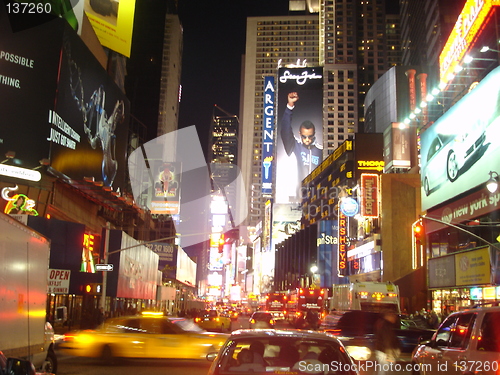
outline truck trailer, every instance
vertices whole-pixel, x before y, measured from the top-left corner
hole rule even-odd
[[[47,322],[46,315],[48,271],[49,267],[50,243],[48,239],[8,215],[0,213],[0,287],[0,350],[5,356],[23,359],[31,361],[35,368],[45,372],[53,373],[57,372],[57,360],[54,350],[54,332],[51,324]]]
[[[400,299],[398,286],[390,282],[353,282],[355,283],[333,285],[330,309],[339,311],[356,310],[378,312],[390,310],[399,314],[400,312]]]

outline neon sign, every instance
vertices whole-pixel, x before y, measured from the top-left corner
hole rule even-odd
[[[83,241],[82,262],[80,272],[95,273],[95,264],[94,255],[95,237],[94,235],[85,233],[84,236]]]
[[[35,216],[38,216],[38,213],[35,209],[36,202],[28,197],[24,194],[16,194],[9,198],[9,192],[19,190],[17,185],[13,188],[6,187],[2,190],[1,195],[3,199],[8,201],[4,209],[4,213],[13,215],[14,214],[23,214]]]
[[[493,6],[500,5],[500,0],[468,0],[465,5],[439,57],[440,69],[440,81],[445,84],[452,79],[457,65],[461,62],[463,58],[475,41],[476,37],[479,33],[481,27],[489,15]]]
[[[339,209],[338,218],[338,276],[347,276],[347,217]]]
[[[360,198],[361,204],[361,215],[365,217],[378,217],[378,174],[361,174],[361,194]]]

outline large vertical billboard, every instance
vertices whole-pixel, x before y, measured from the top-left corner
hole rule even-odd
[[[49,133],[46,138],[51,142],[51,165],[53,169],[73,179],[82,179],[86,177],[94,177],[95,181],[102,181],[105,186],[123,187],[126,167],[126,156],[128,140],[128,127],[129,105],[128,99],[102,67],[75,32],[67,25],[64,33],[57,93],[55,97],[54,110],[48,112]]]
[[[38,26],[13,33],[7,17],[0,16],[0,112],[0,151],[4,154],[10,151],[15,153],[16,164],[31,169],[39,166],[42,159],[50,159],[50,165],[53,171],[71,179],[81,179],[94,176],[95,181],[102,181],[104,186],[124,187],[126,149],[128,142],[128,100],[91,53],[81,39],[65,20],[58,18]]]
[[[437,121],[421,134],[421,172],[422,194],[422,209],[426,210],[451,199],[486,182],[490,177],[489,171],[500,172],[500,140],[498,136],[500,129],[500,67],[490,73],[470,92],[459,101]]]
[[[1,6],[0,13],[0,153],[3,157],[8,151],[15,152],[18,165],[27,168],[34,168],[39,166],[39,160],[49,157],[49,151],[50,143],[46,140],[49,136],[48,117],[49,110],[53,108],[54,102],[54,94],[56,90],[58,68],[61,45],[61,37],[66,20],[57,19],[32,28],[17,32],[13,32],[5,11],[5,7]]]
[[[268,194],[272,194],[272,185],[274,158],[274,140],[275,118],[274,110],[275,96],[275,85],[274,76],[266,76],[264,79],[264,120],[262,161],[263,159],[262,168],[262,194],[266,195]]]
[[[301,182],[308,175],[323,161],[323,147],[322,143],[323,137],[323,72],[321,67],[312,67],[310,68],[280,68],[278,72],[278,117],[276,153],[277,157],[276,170],[276,203],[282,203],[297,204],[301,202]]]

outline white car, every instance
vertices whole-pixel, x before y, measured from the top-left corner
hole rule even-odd
[[[500,307],[479,307],[457,312],[450,315],[443,321],[431,340],[418,346],[414,351],[412,359],[413,367],[413,374],[450,374],[465,375],[472,374],[495,375],[500,373]]]
[[[422,156],[423,159],[421,175],[424,192],[427,196],[436,189],[443,183],[447,181],[454,182],[459,176],[468,161],[472,164],[476,161],[472,158],[483,145],[486,139],[484,128],[478,126],[468,128],[468,131],[459,135],[453,134],[436,134],[429,147],[427,154]]]

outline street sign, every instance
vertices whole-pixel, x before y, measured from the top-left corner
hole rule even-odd
[[[113,264],[96,264],[95,267],[96,271],[113,271]]]

